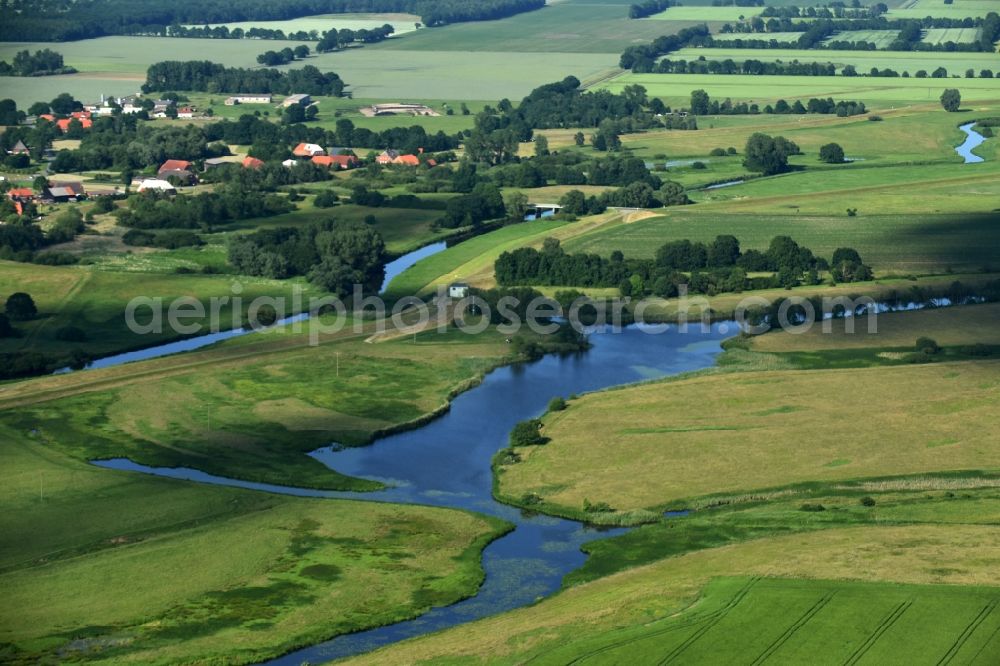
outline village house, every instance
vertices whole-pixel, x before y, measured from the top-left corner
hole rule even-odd
[[[243,159],[242,164],[243,167],[246,168],[258,169],[264,166],[265,163],[260,159],[248,156]]]
[[[311,104],[311,96],[307,94],[294,94],[286,97],[281,103],[281,107],[289,107],[295,104],[300,104],[303,106],[307,106]]]
[[[391,149],[387,149],[380,154],[376,158],[376,163],[383,165],[387,165],[393,163],[393,161],[399,157],[399,152],[395,150]]]
[[[195,112],[195,107],[185,106],[177,109],[177,119],[190,119],[194,118]]]
[[[296,157],[307,157],[311,158],[317,156],[325,155],[324,149],[319,145],[311,143],[299,143],[292,151]]]
[[[245,94],[241,95],[236,95],[226,98],[224,105],[231,106],[241,104],[270,104],[272,101],[272,96],[269,94]]]
[[[166,172],[175,171],[192,171],[193,163],[186,160],[168,159],[160,166],[157,173],[161,176]]]
[[[34,191],[30,188],[13,188],[7,192],[7,197],[16,202],[27,203],[33,201],[35,196]]]
[[[92,126],[92,120],[88,117],[79,117],[81,118],[72,117],[57,120],[56,123],[57,127],[64,133],[68,132],[70,124],[75,120],[80,123],[83,129],[90,129]]]
[[[16,155],[24,154],[27,155],[31,153],[24,143],[19,139],[12,148],[7,154]]]
[[[299,162],[293,159],[287,159],[281,162],[282,166],[289,168],[296,166]]]
[[[345,170],[356,167],[360,162],[357,157],[350,155],[340,155],[332,156],[320,155],[312,158],[312,162],[320,166]]]

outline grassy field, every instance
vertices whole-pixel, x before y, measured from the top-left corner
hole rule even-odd
[[[993,663],[999,651],[990,634],[998,619],[992,614],[976,623],[984,607],[992,608],[1000,581],[992,564],[1000,554],[1000,532],[993,526],[858,527],[767,538],[689,552],[575,587],[537,605],[394,646],[345,662],[350,664],[407,663],[464,663],[487,659],[492,663],[620,663],[622,659],[641,664],[673,660],[683,663],[718,663],[721,653],[741,662],[749,654],[804,659],[826,664],[857,651],[871,656],[876,664],[892,649],[910,655],[922,649],[930,657],[908,663],[931,663],[955,648],[968,663]],[[889,631],[887,615],[902,604],[910,604]],[[949,586],[923,587],[926,583],[945,583]],[[673,533],[684,534],[681,520]]]
[[[235,280],[243,287],[241,295],[246,305],[259,296],[283,297],[290,308],[294,289],[302,289],[303,303],[320,293],[301,280],[285,281],[218,275],[176,274],[149,272],[116,272],[96,270],[88,267],[53,267],[0,261],[0,294],[4,298],[16,291],[27,291],[36,302],[39,312],[37,319],[18,324],[22,337],[1,340],[0,351],[32,350],[37,351],[66,351],[67,343],[55,339],[56,332],[64,326],[73,325],[86,329],[88,341],[71,345],[93,355],[104,355],[118,351],[149,346],[178,337],[165,324],[161,333],[137,334],[128,329],[124,315],[126,304],[135,297],[162,298],[164,305],[179,297],[193,297],[207,304],[212,297],[233,297],[232,286]],[[232,328],[232,302],[220,306],[222,329]],[[207,305],[205,316],[197,320],[207,327],[210,313]],[[144,317],[136,317],[143,323],[148,323],[148,310]],[[150,260],[153,268],[162,269],[155,261]]]
[[[680,499],[716,492],[732,492],[806,481],[907,474],[937,470],[1000,468],[1000,456],[989,447],[1000,403],[1000,362],[973,363],[811,372],[763,372],[713,375],[587,395],[571,402],[569,409],[546,416],[544,433],[552,442],[525,452],[521,463],[503,467],[498,491],[510,498],[532,493],[555,505],[581,509],[585,500],[606,502],[620,510],[658,506]],[[877,427],[853,427],[861,418],[873,418],[871,406],[878,405]],[[815,396],[834,396],[836,401],[817,400]]]
[[[1000,304],[984,304],[974,306],[952,307],[920,312],[901,312],[879,316],[877,332],[869,333],[866,326],[858,326],[853,334],[840,326],[833,327],[832,332],[824,333],[818,328],[802,334],[793,334],[781,332],[755,337],[752,342],[752,350],[764,352],[787,352],[832,349],[854,349],[876,347],[912,348],[917,337],[930,337],[943,346],[952,346],[978,344],[1000,344]]]
[[[6,477],[0,495],[4,541],[0,549],[0,581],[8,601],[0,613],[0,657],[8,664],[93,657],[141,663],[219,659],[233,664],[261,660],[303,644],[414,615],[436,604],[451,602],[475,590],[482,577],[477,554],[486,541],[504,528],[498,521],[454,511],[359,502],[304,499],[188,483],[99,469],[62,454],[46,429],[32,432],[3,425],[0,453]]]
[[[7,406],[24,405],[3,417],[23,430],[42,429],[59,445],[79,459],[126,457],[151,466],[190,466],[215,474],[270,483],[325,488],[369,489],[378,485],[345,478],[304,454],[332,441],[350,445],[366,444],[375,434],[421,420],[444,408],[454,394],[474,384],[484,372],[511,358],[511,348],[496,331],[473,337],[457,333],[441,334],[434,332],[375,345],[363,341],[375,328],[356,335],[349,324],[339,335],[322,337],[323,345],[311,344],[308,326],[298,333],[262,334],[187,355],[11,385],[0,393]],[[39,399],[48,400],[43,406],[33,405]]]

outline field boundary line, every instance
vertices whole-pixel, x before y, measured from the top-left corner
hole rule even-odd
[[[850,656],[845,662],[845,666],[852,666],[858,662],[877,642],[882,636],[912,605],[913,600],[902,602],[890,611],[876,628],[862,644]]]
[[[807,610],[774,641],[752,662],[752,666],[756,666],[763,663],[773,655],[790,638],[830,602],[836,594],[836,590],[826,595],[820,599],[811,607]]]
[[[985,605],[980,611],[965,628],[948,650],[937,663],[940,666],[950,663],[971,636],[993,611],[997,606],[1000,600],[994,599]]]

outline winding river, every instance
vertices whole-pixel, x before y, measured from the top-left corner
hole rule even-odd
[[[375,493],[353,493],[277,487],[214,477],[195,470],[148,468],[123,459],[94,462],[103,467],[144,472],[163,476],[298,495],[415,503],[475,511],[500,517],[516,525],[516,529],[488,546],[483,553],[484,583],[475,596],[449,606],[436,608],[413,620],[347,635],[285,655],[268,663],[295,666],[307,661],[313,663],[365,652],[388,644],[533,603],[559,589],[563,576],[582,565],[586,558],[579,547],[586,541],[622,533],[624,529],[596,530],[573,521],[538,515],[529,515],[492,499],[491,457],[506,444],[508,433],[518,421],[540,415],[553,396],[565,396],[710,367],[721,349],[720,342],[736,332],[735,324],[724,322],[705,330],[693,324],[685,334],[675,326],[655,328],[631,326],[619,332],[591,333],[591,350],[569,355],[549,355],[537,361],[502,367],[491,372],[480,385],[456,397],[449,412],[419,429],[390,436],[369,446],[356,448],[325,447],[310,454],[341,473],[384,481],[392,486]]]
[[[985,142],[986,138],[974,130],[975,122],[970,122],[960,126],[959,129],[966,134],[966,139],[962,144],[955,148],[956,152],[963,158],[966,164],[985,162],[984,158],[974,154],[973,150]]]

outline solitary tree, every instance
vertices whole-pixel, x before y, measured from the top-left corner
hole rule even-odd
[[[537,135],[534,140],[534,151],[536,156],[544,156],[549,154],[548,139],[543,135]]]
[[[944,109],[949,112],[956,112],[959,110],[961,103],[961,95],[959,89],[947,89],[941,94],[940,101]]]
[[[15,321],[22,321],[30,319],[37,315],[37,309],[33,300],[29,294],[22,292],[18,292],[13,294],[6,300],[5,311],[8,318]]]
[[[821,147],[819,157],[822,162],[833,164],[843,163],[845,156],[842,147],[836,143],[829,143]]]

